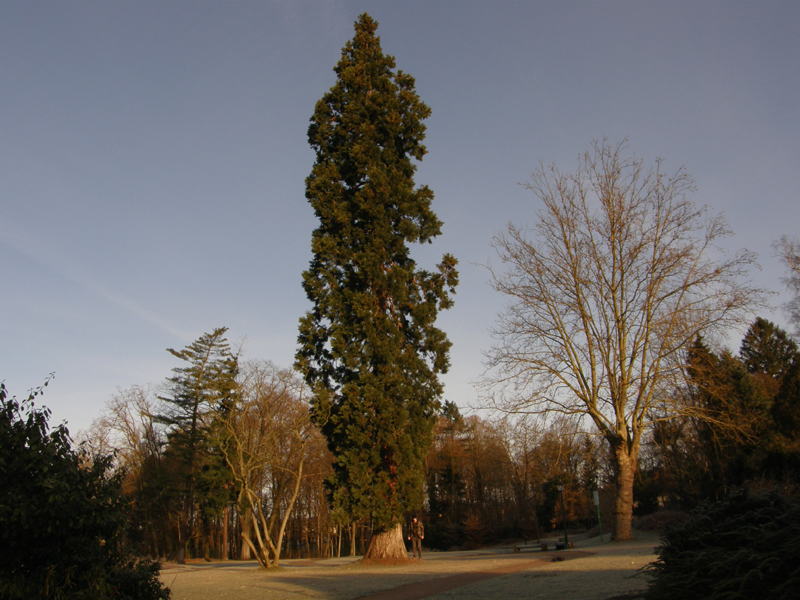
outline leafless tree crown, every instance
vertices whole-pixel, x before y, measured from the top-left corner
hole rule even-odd
[[[787,286],[794,296],[785,306],[792,324],[795,326],[795,336],[800,337],[800,240],[791,238],[787,236],[783,236],[774,244],[779,257],[788,269],[788,275],[783,279],[783,283]]]
[[[576,173],[561,173],[556,166],[540,166],[525,185],[543,204],[533,231],[512,224],[492,242],[506,270],[492,272],[493,286],[509,300],[494,332],[497,342],[489,354],[488,388],[490,397],[507,410],[535,412],[553,411],[590,416],[603,434],[628,438],[644,426],[653,404],[664,399],[660,391],[676,371],[681,352],[696,335],[737,323],[762,295],[747,279],[747,270],[754,261],[754,255],[744,250],[730,256],[717,244],[731,233],[724,219],[693,203],[687,196],[695,189],[692,179],[682,168],[670,176],[664,173],[660,159],[649,169],[640,159],[627,155],[627,140],[615,146],[603,139],[582,156]]]

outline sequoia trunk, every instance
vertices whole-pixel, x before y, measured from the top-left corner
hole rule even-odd
[[[364,557],[365,559],[380,558],[408,558],[407,550],[403,538],[401,524],[397,524],[393,529],[373,533],[367,550]]]

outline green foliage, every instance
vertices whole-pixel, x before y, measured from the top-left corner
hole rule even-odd
[[[454,427],[462,421],[462,417],[457,404],[446,399],[442,405],[441,414],[446,420],[450,422],[450,426]]]
[[[695,502],[699,498],[722,499],[733,486],[741,486],[758,471],[763,456],[758,444],[770,430],[770,399],[765,387],[747,368],[743,361],[727,352],[713,353],[699,338],[689,353],[689,369],[692,391],[700,416],[694,423],[696,434],[693,448],[686,449],[695,463],[688,473],[680,473],[694,478],[696,489],[691,492]]]
[[[786,332],[768,320],[759,317],[750,327],[742,341],[740,354],[749,373],[764,373],[777,379],[781,379],[798,354],[797,344],[791,340]]]
[[[793,442],[800,442],[800,356],[796,355],[792,363],[786,370],[772,405],[772,416],[778,431],[782,436]]]
[[[114,591],[111,598],[123,600],[168,600],[170,596],[170,590],[164,587],[159,579],[160,564],[156,561],[136,557],[129,553],[121,561],[117,568],[109,573],[108,581]]]
[[[698,337],[688,352],[687,416],[657,423],[653,433],[653,440],[658,449],[656,453],[658,479],[652,482],[661,496],[667,495],[684,507],[690,508],[705,500],[722,498],[734,487],[768,488],[779,484],[788,492],[800,479],[800,355],[796,345],[782,329],[762,318],[757,318],[748,329],[743,339],[739,357],[726,351],[714,352]]]
[[[416,95],[413,77],[395,69],[394,57],[382,54],[375,21],[365,14],[356,22],[354,39],[348,42],[336,67],[337,82],[317,104],[308,131],[309,142],[316,153],[316,162],[306,182],[306,196],[320,222],[312,237],[313,260],[303,276],[304,290],[314,306],[301,320],[296,365],[314,391],[313,412],[336,458],[332,485],[335,503],[352,517],[371,516],[377,531],[387,530],[401,521],[404,511],[422,504],[423,464],[442,387],[436,375],[447,371],[449,340],[434,324],[438,311],[451,307],[450,294],[457,283],[456,259],[446,254],[435,273],[418,269],[406,244],[429,242],[440,233],[441,223],[431,209],[432,191],[425,186],[414,188],[415,163],[425,155],[423,121],[431,111]]]
[[[120,492],[122,474],[111,470],[112,456],[91,456],[72,449],[67,429],[63,423],[51,431],[48,426],[49,410],[34,406],[34,399],[43,391],[41,386],[20,403],[13,397],[9,399],[4,384],[0,384],[0,484],[0,597],[26,599],[48,598],[78,600],[128,599],[132,600],[167,599],[170,593],[158,580],[158,563],[136,557],[127,550],[122,538],[126,523],[126,504]]]
[[[232,354],[225,336],[227,329],[223,327],[204,334],[181,351],[167,350],[187,365],[174,368],[172,377],[168,379],[169,395],[160,398],[165,403],[165,411],[158,417],[158,421],[169,427],[171,449],[178,454],[191,470],[191,465],[196,458],[208,431],[214,411],[222,409],[231,402],[236,388],[235,378],[238,371],[238,360]]]
[[[747,367],[769,400],[768,425],[759,437],[757,458],[761,461],[754,468],[773,480],[800,479],[800,353],[796,344],[784,330],[759,317],[749,329],[742,343],[741,355]]]
[[[668,529],[658,550],[659,558],[651,569],[651,584],[646,596],[647,600],[749,600],[753,598],[773,598],[777,600],[795,599],[800,588],[800,503],[774,493],[752,496],[744,492],[737,492],[720,502],[699,507],[688,522]]]
[[[218,415],[230,409],[237,393],[238,357],[233,355],[225,335],[228,329],[223,327],[204,334],[181,351],[167,349],[171,354],[184,362],[185,366],[174,368],[172,377],[168,380],[170,394],[160,398],[164,403],[164,411],[157,417],[158,421],[168,427],[169,444],[166,455],[175,462],[176,474],[172,491],[175,500],[183,505],[180,517],[178,563],[184,560],[185,545],[192,536],[192,527],[198,524],[207,531],[208,517],[219,514],[227,502],[232,499],[232,485],[230,473],[225,466],[222,456],[212,441]],[[195,504],[201,509],[197,519],[192,519]]]

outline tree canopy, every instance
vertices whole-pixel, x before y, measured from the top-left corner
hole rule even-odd
[[[577,172],[566,175],[553,166],[536,170],[527,186],[543,204],[531,237],[526,229],[510,225],[507,232],[496,237],[493,243],[508,271],[494,274],[494,287],[510,299],[496,330],[498,342],[491,354],[493,392],[499,389],[504,409],[525,412],[554,411],[588,417],[608,442],[614,455],[618,489],[616,535],[623,539],[630,536],[633,478],[642,434],[652,418],[670,417],[676,406],[666,406],[668,385],[676,374],[685,348],[701,333],[715,331],[741,320],[760,293],[747,283],[746,270],[755,257],[746,252],[719,257],[716,246],[730,231],[722,217],[711,217],[687,197],[694,187],[690,177],[681,168],[671,176],[663,172],[660,161],[648,170],[641,159],[628,155],[626,142],[615,145],[603,139],[582,156]]]
[[[434,193],[426,186],[414,187],[415,160],[424,158],[424,122],[431,110],[418,98],[413,77],[395,69],[395,58],[382,53],[376,22],[366,13],[355,23],[355,37],[347,43],[335,68],[336,84],[317,102],[307,134],[317,159],[306,182],[306,195],[320,224],[312,234],[313,260],[303,275],[303,287],[313,307],[301,320],[296,365],[314,391],[313,410],[336,460],[332,486],[335,503],[353,517],[371,516],[379,532],[396,528],[405,511],[422,503],[423,465],[442,388],[437,376],[447,370],[450,341],[434,324],[439,310],[451,307],[451,294],[457,282],[456,259],[446,254],[434,272],[418,269],[407,244],[429,242],[440,233],[441,223],[430,207]]]

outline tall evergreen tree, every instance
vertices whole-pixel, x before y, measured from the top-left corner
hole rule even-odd
[[[740,353],[745,364],[766,394],[771,404],[770,409],[771,422],[767,432],[760,440],[764,453],[762,462],[759,466],[759,472],[778,481],[787,481],[800,476],[800,354],[796,343],[784,330],[767,320],[759,317],[748,330],[742,342]]]
[[[168,379],[169,394],[159,398],[164,404],[164,410],[156,419],[168,427],[169,444],[168,453],[175,459],[178,472],[178,484],[174,491],[179,494],[182,507],[179,522],[178,562],[183,563],[186,545],[191,536],[193,510],[197,504],[205,511],[209,509],[207,500],[214,500],[209,488],[213,486],[212,479],[220,480],[214,473],[221,473],[221,457],[210,447],[209,434],[218,411],[224,411],[233,401],[236,390],[236,378],[238,371],[238,359],[232,352],[225,336],[227,329],[223,327],[204,334],[181,351],[167,349],[173,356],[185,362],[185,366],[173,368],[173,377]],[[205,490],[204,497],[198,501],[196,494],[199,486]],[[225,482],[217,481],[219,487],[223,487]]]
[[[764,373],[780,381],[785,373],[789,368],[798,353],[797,345],[784,330],[767,320],[759,317],[749,328],[741,344],[740,353],[749,373]]]
[[[306,196],[320,222],[312,237],[313,260],[303,276],[303,286],[314,307],[301,319],[296,363],[314,392],[313,411],[335,457],[335,473],[331,481],[334,503],[353,518],[370,517],[374,528],[367,557],[406,555],[399,526],[406,511],[423,503],[423,467],[442,388],[437,376],[447,370],[450,344],[444,333],[433,325],[439,310],[449,308],[457,280],[456,259],[446,254],[435,272],[420,270],[410,255],[408,243],[427,243],[440,233],[441,223],[431,209],[433,193],[426,185],[415,189],[413,175],[426,150],[422,143],[430,110],[417,96],[413,77],[395,69],[394,57],[382,53],[375,20],[363,13],[355,24],[355,38],[346,44],[336,68],[337,82],[318,102],[308,130],[308,141],[316,153],[316,162],[306,182]]]

